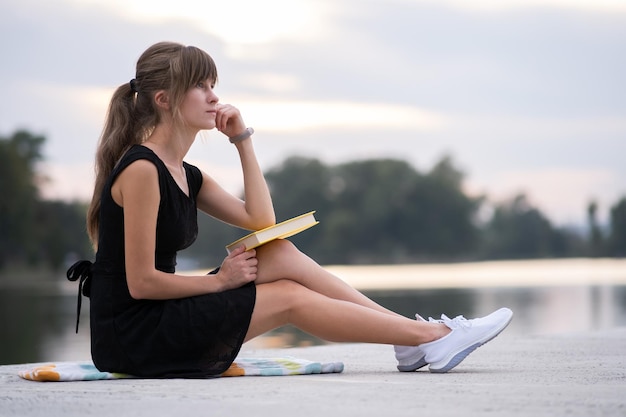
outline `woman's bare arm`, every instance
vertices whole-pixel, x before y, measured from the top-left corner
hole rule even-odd
[[[234,144],[238,152],[241,163],[244,183],[244,200],[231,196],[207,175],[203,173],[203,184],[198,196],[198,207],[209,214],[225,222],[250,230],[258,230],[273,225],[276,221],[275,214],[269,190],[256,156],[251,138],[250,137]],[[216,127],[228,137],[233,137],[244,131],[246,127],[238,110],[230,105],[219,105],[216,120]]]

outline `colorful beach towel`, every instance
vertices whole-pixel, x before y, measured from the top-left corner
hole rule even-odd
[[[277,376],[331,373],[342,373],[344,366],[342,362],[323,363],[288,357],[282,358],[238,358],[222,376],[226,377],[239,376]],[[25,379],[33,381],[48,382],[107,380],[135,378],[130,375],[117,373],[101,372],[91,362],[61,362],[53,364],[37,365],[32,368],[18,372],[19,376]]]

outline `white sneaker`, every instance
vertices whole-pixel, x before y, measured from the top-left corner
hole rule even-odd
[[[440,339],[417,346],[424,355],[423,360],[430,364],[429,371],[435,373],[444,373],[454,368],[472,352],[479,347],[494,338],[508,326],[514,313],[508,308],[502,308],[484,317],[468,320],[461,316],[451,319],[442,314],[442,319],[437,321],[442,322],[452,330],[449,334]]]
[[[411,372],[421,368],[428,364],[425,359],[425,354],[419,346],[408,346],[394,345],[395,356],[398,362],[397,369],[402,372]],[[418,314],[416,314],[416,320],[421,321],[427,321]],[[430,318],[431,322],[434,319]]]

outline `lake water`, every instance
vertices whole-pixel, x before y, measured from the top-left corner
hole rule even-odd
[[[432,265],[356,266],[330,266],[330,270],[380,303],[393,310],[410,317],[417,313],[425,317],[439,317],[442,312],[451,317],[462,314],[469,318],[486,314],[501,306],[510,307],[516,314],[506,333],[511,335],[524,336],[599,330],[626,326],[626,260],[598,260],[574,259],[570,260],[514,261]],[[6,364],[89,359],[89,300],[84,297],[79,334],[75,334],[76,295],[77,287],[73,284],[60,280],[58,285],[16,286],[0,288],[0,364]],[[248,348],[301,346],[324,343],[289,326],[272,332],[249,343]]]

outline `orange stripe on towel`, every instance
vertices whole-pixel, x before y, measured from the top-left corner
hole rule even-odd
[[[228,377],[241,376],[245,376],[245,370],[233,362],[228,369],[221,375],[224,376]]]
[[[28,372],[24,372],[19,375],[26,379],[34,381],[52,381],[56,382],[60,381],[60,374],[56,371],[56,367],[54,364],[42,365],[44,366],[37,367]]]

